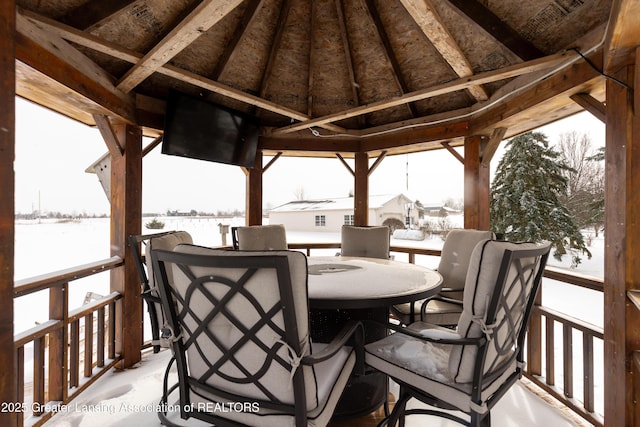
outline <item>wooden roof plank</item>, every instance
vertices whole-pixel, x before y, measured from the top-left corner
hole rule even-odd
[[[234,32],[233,37],[228,43],[224,51],[211,75],[212,80],[218,80],[236,49],[238,45],[246,36],[247,32],[256,16],[256,13],[265,0],[249,0],[248,4],[242,19],[236,31]]]
[[[394,75],[396,83],[402,94],[410,92],[402,73],[402,72],[396,56],[392,49],[390,41],[381,20],[374,3],[373,0],[366,0],[365,3],[384,49],[387,58],[394,71]],[[412,117],[416,117],[418,115],[413,104],[408,103],[407,106]]]
[[[297,111],[287,108],[253,95],[230,87],[199,75],[165,63],[157,72],[193,85],[231,98],[293,119],[302,121],[310,119],[310,117]],[[25,16],[30,20],[48,29],[47,34],[53,34],[78,44],[131,63],[136,63],[143,55],[68,26],[32,12],[25,12]],[[334,132],[343,133],[348,133],[347,129],[331,124],[317,126]]]
[[[517,32],[507,25],[498,17],[492,12],[478,1],[474,0],[444,0],[452,6],[457,9],[474,24],[480,27],[497,41],[523,60],[530,60],[544,56],[543,53]]]
[[[413,18],[418,26],[459,77],[464,77],[473,75],[473,71],[472,67],[459,46],[444,24],[429,0],[400,0],[405,8]],[[479,101],[488,100],[488,93],[479,85],[477,86],[471,86],[467,88],[472,97]]]
[[[141,82],[165,64],[197,38],[223,18],[240,4],[243,0],[203,0],[194,10],[171,31],[122,77],[117,86],[122,92],[129,92]]]
[[[82,30],[86,30],[104,21],[117,14],[128,7],[137,0],[112,0],[108,1],[96,0],[86,2],[60,19],[60,22]]]

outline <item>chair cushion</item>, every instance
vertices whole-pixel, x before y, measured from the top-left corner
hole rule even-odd
[[[485,318],[490,300],[495,287],[505,250],[515,250],[538,249],[540,245],[532,243],[514,243],[488,240],[477,244],[472,254],[467,275],[467,281],[463,303],[463,310],[456,329],[459,335],[466,338],[478,338],[484,334],[481,324]],[[459,383],[471,382],[477,349],[473,346],[456,346],[451,353],[449,364],[452,378]],[[510,297],[521,301],[507,301],[511,308],[510,315],[514,318],[519,318],[523,315],[528,295],[515,294]],[[510,357],[513,353],[498,354],[494,346],[490,346],[487,355],[485,366],[485,373],[493,366]],[[507,277],[507,285],[513,281],[517,274],[514,266],[512,265]],[[505,316],[505,311],[500,310],[495,323],[500,323]],[[507,333],[506,329],[501,333]]]
[[[465,286],[465,282],[470,258],[475,246],[480,242],[494,237],[493,232],[467,229],[455,229],[448,232],[443,247],[439,265],[437,270],[443,277],[443,286],[455,290],[463,290]]]
[[[439,344],[427,343],[418,339],[398,334],[392,334],[386,338],[365,346],[365,360],[366,364],[398,380],[435,397],[468,413],[471,409],[471,383],[460,384],[453,381],[447,364],[452,346]],[[515,372],[515,362],[503,374],[491,381],[486,381],[482,383],[481,400],[485,401]],[[416,353],[420,351],[430,351],[428,353]],[[414,329],[419,325],[413,324]]]
[[[376,258],[389,259],[390,233],[388,226],[363,227],[350,226],[343,226],[341,230],[341,255],[346,256],[354,256]]]
[[[283,224],[270,224],[268,225],[250,226],[238,227],[237,231],[238,241],[238,250],[253,250],[257,251],[268,250],[287,250],[286,231]]]
[[[155,237],[149,240],[146,251],[145,261],[147,265],[147,272],[153,272],[151,257],[149,256],[151,249],[167,250],[171,251],[179,244],[193,244],[192,236],[187,231],[177,231],[175,232],[171,232],[165,235],[159,237]],[[156,289],[154,274],[150,273],[148,278],[150,289]]]
[[[319,363],[314,366],[317,380],[318,404],[315,409],[308,411],[308,426],[315,427],[325,426],[329,423],[337,405],[339,399],[350,377],[356,362],[355,351],[349,347],[344,347],[334,357]],[[252,425],[264,427],[295,427],[295,419],[294,415],[287,415],[265,408],[258,408],[257,411],[250,410],[245,412],[229,411],[217,411],[214,415],[223,417],[245,425]],[[229,402],[223,398],[211,395],[200,390],[201,396],[193,392],[189,393],[191,401],[197,409],[199,403],[204,407],[211,403],[209,399],[220,402]],[[321,351],[327,344],[315,343],[311,345],[313,353]]]
[[[383,339],[365,346],[365,360],[366,364],[390,376],[451,404],[468,413],[471,409],[471,383],[458,383],[453,380],[449,367],[449,359],[455,346],[426,342],[398,332]],[[421,322],[417,322],[407,327],[416,332],[434,338],[443,338],[454,339],[460,336],[454,331]],[[483,401],[493,394],[515,370],[515,363],[500,376],[492,381],[484,381],[481,396]]]

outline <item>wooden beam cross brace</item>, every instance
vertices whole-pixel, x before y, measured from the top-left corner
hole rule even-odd
[[[121,157],[124,153],[124,148],[119,140],[117,135],[111,124],[106,116],[102,115],[94,114],[93,116],[97,126],[103,138],[112,157]]]

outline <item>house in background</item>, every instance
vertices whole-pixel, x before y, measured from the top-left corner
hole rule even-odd
[[[322,231],[333,232],[340,231],[343,224],[354,225],[354,197],[349,197],[317,200],[303,200],[293,201],[272,209],[269,213],[269,223],[274,224],[283,224],[288,230],[303,231]],[[368,222],[369,226],[382,225],[389,225],[391,229],[403,228],[407,225],[413,226],[419,223],[419,213],[415,206],[415,202],[403,194],[397,195],[381,195],[369,197]]]

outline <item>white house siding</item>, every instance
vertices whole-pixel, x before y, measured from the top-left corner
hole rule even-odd
[[[353,198],[340,198],[315,201],[301,201],[291,202],[271,210],[269,214],[269,223],[274,224],[284,224],[288,230],[303,231],[323,231],[334,232],[339,231],[343,224],[345,215],[353,215]],[[404,221],[406,203],[413,202],[407,197],[401,194],[394,196],[371,196],[369,203],[368,221],[370,225],[380,225],[388,218],[394,218]],[[316,226],[316,215],[325,215],[325,226]],[[418,220],[417,211],[411,212],[415,224]]]

